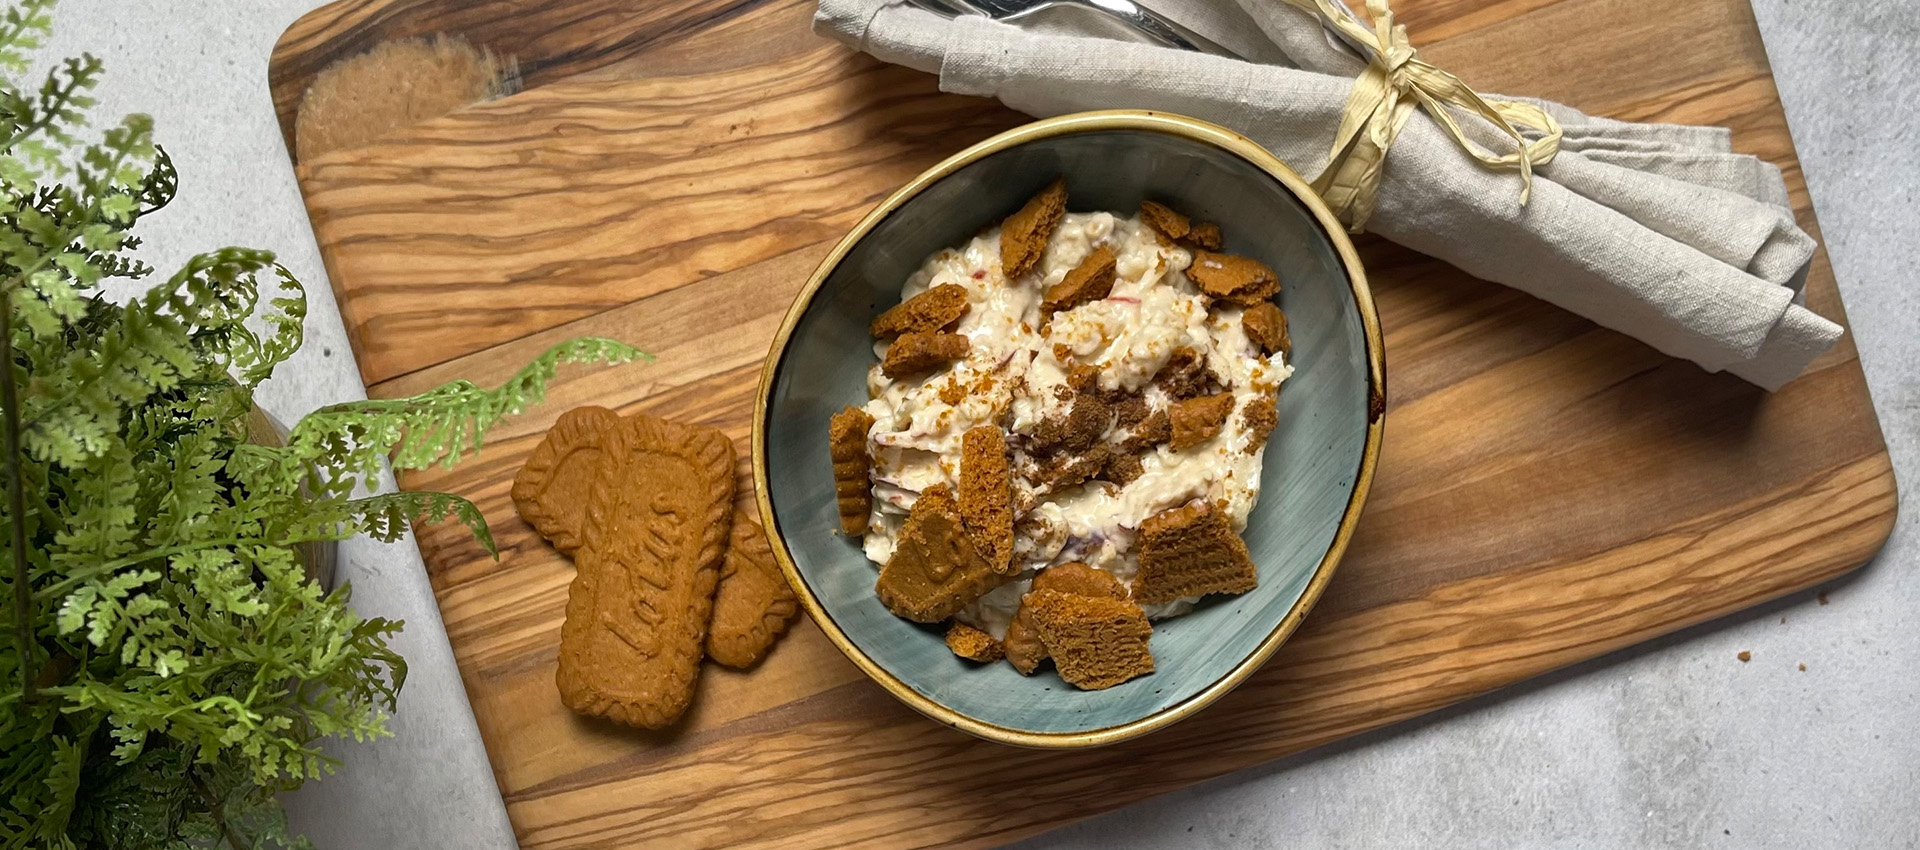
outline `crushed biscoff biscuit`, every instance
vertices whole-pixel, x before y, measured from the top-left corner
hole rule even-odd
[[[1057,178],[1007,219],[1001,227],[1000,251],[1002,270],[1006,280],[1011,281],[1026,276],[1040,259],[1054,230],[1066,212],[1067,193],[1064,178]]]
[[[1105,689],[1153,672],[1155,668],[1149,645],[1152,629],[1144,611],[1133,601],[1040,590],[1028,594],[1027,603],[1031,606],[1034,628],[1063,681],[1083,690]]]
[[[935,332],[918,332],[904,334],[897,338],[888,349],[881,371],[889,378],[898,379],[920,375],[952,361],[966,356],[970,347],[968,338],[958,334]]]
[[[870,335],[883,339],[895,338],[904,334],[933,332],[942,329],[962,317],[969,308],[967,288],[956,284],[947,284],[932,288],[884,312],[870,323]]]
[[[1263,263],[1248,257],[1201,250],[1194,253],[1193,263],[1188,270],[1188,277],[1207,295],[1243,307],[1255,305],[1270,298],[1280,290],[1280,284],[1274,271]]]
[[[1263,354],[1281,353],[1290,356],[1291,345],[1286,316],[1278,307],[1269,302],[1263,301],[1248,308],[1243,312],[1242,321],[1248,339],[1260,348]]]
[[[986,632],[963,623],[954,622],[950,625],[945,637],[945,641],[949,649],[957,656],[981,663],[990,663],[1001,659],[1005,654],[1002,643]]]
[[[1213,502],[1201,501],[1157,514],[1142,524],[1138,542],[1139,570],[1132,588],[1133,598],[1143,604],[1166,602],[1181,598],[1220,593],[1241,594],[1257,585],[1257,571],[1242,540]]]

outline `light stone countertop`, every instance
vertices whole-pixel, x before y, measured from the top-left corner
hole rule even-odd
[[[1920,842],[1920,533],[1909,516],[1874,564],[1825,588],[1828,605],[1811,591],[1590,662],[1415,720],[1203,784],[1031,839],[1024,848],[1183,847],[1565,847],[1914,848]],[[363,395],[275,121],[264,81],[267,55],[282,29],[323,0],[66,0],[45,58],[88,49],[108,64],[96,118],[146,110],[180,169],[182,191],[170,209],[141,224],[148,260],[167,272],[193,253],[232,243],[273,249],[310,288],[306,346],[262,392],[264,406],[288,421],[319,405]],[[1920,287],[1912,270],[1920,238],[1920,4],[1910,0],[1755,0],[1755,7],[1905,500],[1912,507],[1920,473]],[[390,740],[334,748],[345,762],[340,775],[309,785],[287,800],[297,825],[325,849],[511,848],[512,838],[415,548],[361,540],[342,545],[342,568],[363,614],[406,618],[409,626],[396,643],[412,666]]]

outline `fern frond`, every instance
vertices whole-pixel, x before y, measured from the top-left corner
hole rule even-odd
[[[355,531],[388,542],[400,539],[413,521],[441,522],[449,518],[458,519],[490,554],[498,556],[498,551],[483,513],[469,500],[450,493],[427,491],[399,491],[348,501],[346,507],[355,524]]]

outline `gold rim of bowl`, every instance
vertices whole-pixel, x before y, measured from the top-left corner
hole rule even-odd
[[[752,465],[758,508],[778,561],[806,611],[834,645],[892,695],[928,717],[981,738],[1017,746],[1052,749],[1086,748],[1115,743],[1152,732],[1191,716],[1233,689],[1261,667],[1294,631],[1323,592],[1346,549],[1370,489],[1382,437],[1384,414],[1383,345],[1376,307],[1358,257],[1341,224],[1303,178],[1260,145],[1226,128],[1185,116],[1146,110],[1112,110],[1069,114],[1033,122],[993,136],[950,157],[915,177],[872,210],[826,256],[791,305],[773,342],[761,374],[752,429]],[[921,694],[861,651],[831,618],[797,568],[774,516],[768,485],[766,426],[773,383],[793,330],[826,279],[856,244],[896,209],[938,181],[987,156],[1031,142],[1059,136],[1116,130],[1153,132],[1184,138],[1228,151],[1258,167],[1283,184],[1314,215],[1344,266],[1363,325],[1369,366],[1368,432],[1351,495],[1333,540],[1300,598],[1253,652],[1218,679],[1179,702],[1141,718],[1095,730],[1047,733],[1004,727],[966,716]],[[823,443],[821,463],[827,463]]]

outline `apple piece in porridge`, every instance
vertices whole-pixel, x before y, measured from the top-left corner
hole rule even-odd
[[[1184,400],[1172,404],[1169,409],[1171,429],[1170,449],[1180,451],[1202,444],[1212,439],[1219,433],[1234,409],[1234,394],[1222,392],[1217,394]]]
[[[1005,573],[1010,569],[1013,543],[1012,479],[1005,432],[993,425],[981,425],[968,430],[963,436],[958,505],[963,524],[976,549],[996,572]]]
[[[872,504],[870,474],[871,460],[867,444],[867,436],[876,419],[860,408],[848,406],[829,420],[830,459],[832,464],[842,532],[850,536],[863,535],[867,531]]]
[[[896,339],[888,348],[882,367],[883,374],[894,380],[916,376],[933,370],[954,360],[966,357],[970,349],[969,339],[964,335],[935,332],[906,333]]]
[[[1083,690],[1105,689],[1155,671],[1149,644],[1152,628],[1139,604],[1123,599],[1094,597],[1044,590],[1027,594],[1033,609],[1033,623],[1062,680]]]
[[[881,570],[874,590],[880,600],[892,613],[915,622],[936,623],[950,617],[1003,581],[980,555],[962,528],[958,508],[949,486],[941,483],[923,492],[910,508],[893,554]]]
[[[1000,249],[1003,275],[1010,284],[1031,272],[1039,260],[1054,230],[1066,213],[1067,191],[1063,176],[1058,178],[1006,219],[1001,228]]]
[[[990,663],[998,660],[1005,655],[1002,643],[983,630],[956,621],[951,623],[945,637],[945,641],[948,647],[956,656],[980,663]]]
[[[1187,276],[1202,292],[1219,300],[1242,306],[1252,306],[1270,298],[1280,290],[1280,284],[1274,271],[1263,263],[1249,257],[1202,250],[1195,253],[1191,264],[1187,270]]]
[[[1270,302],[1261,302],[1245,310],[1241,319],[1248,339],[1257,345],[1263,354],[1270,355],[1277,352],[1290,357],[1291,346],[1286,315],[1278,307]]]
[[[1211,502],[1201,501],[1158,513],[1142,522],[1137,543],[1138,571],[1131,589],[1133,599],[1140,604],[1160,604],[1184,598],[1218,593],[1241,594],[1257,586],[1257,571],[1243,540],[1232,529],[1224,512]]]
[[[1111,573],[1077,562],[1070,562],[1045,569],[1036,575],[1029,590],[1009,624],[1003,645],[1006,658],[1022,675],[1030,675],[1049,657],[1033,622],[1033,610],[1026,600],[1034,591],[1053,591],[1084,596],[1125,599],[1128,591]]]
[[[958,284],[944,284],[929,289],[889,309],[873,320],[870,326],[871,336],[880,339],[894,338],[905,334],[937,331],[958,320],[969,311],[967,288]]]

